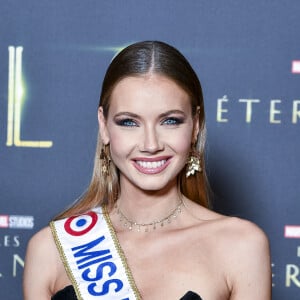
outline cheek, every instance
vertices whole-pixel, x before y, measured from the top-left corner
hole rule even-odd
[[[111,157],[113,160],[114,161],[119,161],[117,160],[127,156],[130,150],[131,146],[131,142],[132,140],[127,137],[126,134],[119,134],[118,132],[112,131],[110,133],[110,147]]]
[[[168,138],[169,140],[170,146],[171,144],[173,148],[177,150],[175,151],[184,155],[185,154],[187,155],[191,149],[192,135],[190,130],[186,130],[188,131],[183,131],[179,133],[175,134],[169,134]]]
[[[117,153],[124,147],[123,143],[122,138],[115,137],[114,135],[111,135],[110,142],[110,146],[111,152],[113,152]]]

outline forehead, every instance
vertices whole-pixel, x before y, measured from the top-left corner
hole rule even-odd
[[[122,111],[134,111],[137,113],[142,112],[156,111],[161,112],[165,110],[176,109],[180,109],[187,113],[191,112],[191,102],[188,93],[175,82],[167,77],[155,74],[150,75],[134,77],[126,77],[116,84],[112,92],[110,99],[110,105],[109,112]]]

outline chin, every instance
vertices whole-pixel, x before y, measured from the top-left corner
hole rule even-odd
[[[164,173],[148,175],[142,174],[130,174],[130,176],[124,178],[123,184],[128,184],[132,185],[141,190],[152,192],[158,191],[171,188],[175,186],[177,186],[177,176],[178,176],[177,172],[173,170],[172,174]]]
[[[173,184],[176,185],[176,180],[167,181],[163,181],[160,179],[150,182],[147,182],[147,180],[139,184],[137,182],[136,186],[142,190],[151,192],[158,191],[165,189],[172,186]]]

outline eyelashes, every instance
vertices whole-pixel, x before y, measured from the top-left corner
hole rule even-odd
[[[118,126],[129,127],[134,127],[138,126],[136,121],[132,119],[128,118],[123,118],[125,119],[119,119],[115,120],[115,122]]]
[[[139,123],[138,121],[131,118],[122,118],[120,119],[116,119],[115,122],[118,126],[125,127],[139,127]],[[184,118],[176,117],[167,117],[160,122],[161,125],[172,126],[177,126],[185,122]]]
[[[162,121],[162,124],[169,125],[179,125],[183,123],[184,123],[184,119],[183,118],[175,117],[169,117]]]

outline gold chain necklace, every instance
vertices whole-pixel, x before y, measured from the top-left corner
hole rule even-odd
[[[149,223],[138,223],[129,219],[120,209],[118,205],[116,203],[116,211],[119,216],[119,219],[121,223],[122,223],[124,227],[131,231],[135,229],[139,232],[143,231],[145,232],[149,232],[152,228],[152,230],[156,230],[157,227],[162,227],[166,224],[170,224],[172,221],[172,219],[176,219],[179,214],[180,214],[182,210],[181,208],[183,203],[182,198],[175,208],[170,214],[163,218],[159,220],[153,221]]]

